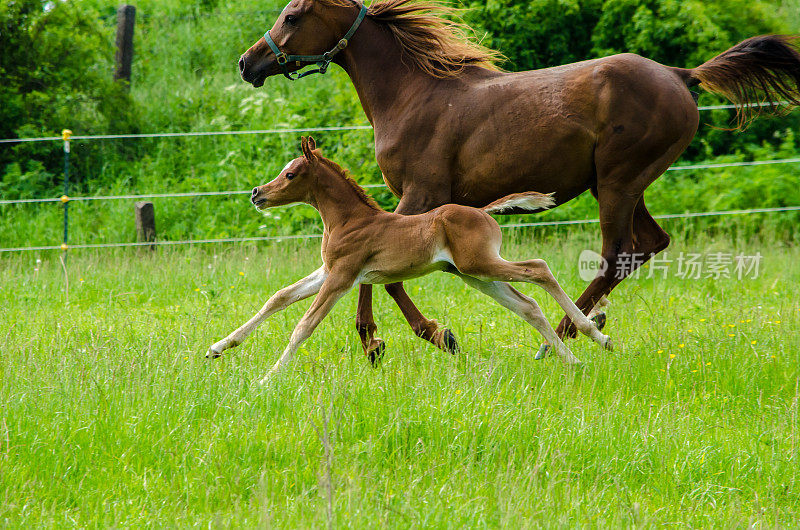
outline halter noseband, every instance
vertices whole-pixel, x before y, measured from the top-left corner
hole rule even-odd
[[[322,74],[326,73],[328,67],[334,56],[348,45],[349,41],[367,14],[368,8],[362,4],[358,15],[356,19],[344,36],[332,49],[320,55],[288,55],[280,50],[269,34],[269,29],[264,35],[264,39],[275,54],[284,76],[293,81],[314,73],[318,73]],[[301,72],[290,72],[288,68],[288,63],[296,61],[299,67],[303,63],[316,63],[318,68]],[[294,73],[295,77],[291,77]]]

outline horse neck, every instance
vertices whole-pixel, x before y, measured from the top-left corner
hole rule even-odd
[[[426,86],[438,81],[402,59],[402,48],[390,31],[380,24],[366,18],[353,37],[348,46],[337,56],[336,61],[348,74],[356,90],[363,108],[370,123],[375,124],[374,120],[394,108],[411,93],[417,93]]]
[[[320,163],[322,167],[317,171],[316,184],[311,191],[312,199],[311,203],[319,212],[326,230],[329,231],[355,218],[375,215],[378,210],[367,204],[351,184],[333,170]]]

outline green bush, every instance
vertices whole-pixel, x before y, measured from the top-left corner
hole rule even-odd
[[[106,27],[99,21],[97,12],[87,6],[74,2],[48,2],[41,0],[1,0],[0,9],[0,138],[60,135],[62,128],[71,127],[85,134],[130,131],[136,128],[130,100],[123,87],[112,81],[113,42]],[[59,149],[52,149],[52,144],[21,144],[0,150],[0,194],[7,198],[28,197],[49,191],[61,178],[62,157]],[[94,149],[75,161],[78,169],[97,167],[99,153]]]

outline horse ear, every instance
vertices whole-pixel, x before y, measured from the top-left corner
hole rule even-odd
[[[304,156],[308,162],[313,162],[316,160],[316,156],[313,152],[315,145],[313,138],[309,137],[301,137],[301,148]]]

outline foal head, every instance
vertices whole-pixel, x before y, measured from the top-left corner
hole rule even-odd
[[[315,140],[311,137],[301,137],[301,146],[303,156],[289,162],[275,179],[266,184],[256,187],[252,190],[251,201],[257,209],[262,210],[267,208],[301,202],[311,202],[313,190],[317,184],[318,176],[324,167],[319,161],[319,154],[315,152],[316,146]]]

